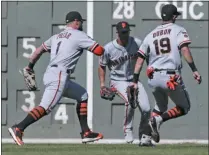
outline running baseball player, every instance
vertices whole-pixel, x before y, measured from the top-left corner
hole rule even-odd
[[[133,84],[136,89],[139,75],[143,65],[144,60],[148,61],[147,73],[148,79],[148,84],[152,89],[153,94],[156,102],[152,115],[151,121],[149,123],[152,129],[152,137],[154,141],[158,142],[160,141],[159,128],[162,123],[172,119],[186,115],[190,109],[190,100],[185,86],[181,74],[182,64],[181,59],[181,55],[183,55],[186,61],[192,70],[194,79],[195,79],[199,85],[201,82],[201,77],[196,67],[191,54],[190,50],[189,45],[191,41],[187,32],[186,29],[174,23],[176,19],[180,14],[174,5],[169,4],[162,7],[161,13],[162,21],[162,25],[158,26],[146,36],[139,50],[139,56],[135,67]],[[168,95],[173,102],[177,105],[171,109],[167,111]]]
[[[134,68],[138,54],[138,49],[142,41],[137,38],[130,36],[130,28],[129,23],[124,21],[120,21],[122,22],[117,23],[116,27],[118,38],[108,43],[104,46],[105,50],[104,55],[100,56],[99,63],[99,67],[98,72],[100,81],[101,93],[101,97],[105,99],[113,100],[114,96],[113,93],[116,92],[116,94],[124,100],[125,104],[125,111],[124,122],[123,126],[125,139],[127,143],[132,143],[134,139],[133,134],[133,121],[135,108],[129,100],[128,95],[127,89],[130,85],[133,78]],[[138,82],[139,91],[136,97],[139,102],[139,107],[141,111],[141,120],[139,130],[139,135],[140,145],[152,146],[151,137],[151,130],[148,123],[150,116],[150,107],[147,94],[141,82]],[[110,71],[110,87],[105,87],[105,83],[106,65]]]
[[[98,140],[103,138],[103,135],[100,133],[92,132],[89,128],[87,122],[87,105],[88,95],[86,89],[81,86],[73,81],[69,80],[70,75],[74,72],[77,63],[84,50],[88,50],[98,56],[102,55],[105,49],[95,41],[89,37],[86,33],[82,32],[82,23],[86,20],[82,18],[79,12],[73,11],[66,14],[66,29],[58,34],[52,36],[39,47],[36,50],[32,55],[29,61],[29,65],[23,69],[23,72],[27,86],[28,86],[29,90],[36,90],[36,86],[34,86],[34,82],[29,83],[35,78],[29,76],[34,73],[33,68],[35,64],[40,57],[43,53],[49,51],[50,53],[50,62],[47,68],[43,78],[45,89],[40,105],[31,110],[28,114],[24,120],[8,129],[8,130],[15,142],[19,145],[23,145],[24,144],[22,139],[23,133],[28,126],[37,121],[46,115],[50,113],[60,100],[62,96],[63,97],[74,99],[78,102],[77,105],[77,112],[78,118],[80,122],[82,133],[81,131],[82,143],[90,142]]]

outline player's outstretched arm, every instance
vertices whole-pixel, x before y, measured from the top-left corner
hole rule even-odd
[[[148,37],[146,36],[138,51],[138,57],[136,62],[134,71],[134,75],[133,79],[134,87],[137,88],[137,85],[140,73],[143,66],[144,61],[146,58],[147,53],[149,45],[148,42]]]
[[[111,87],[111,88],[105,86],[105,80],[106,66],[99,65],[98,72],[100,83],[100,94],[102,99],[103,97],[103,99],[112,101],[114,98],[116,93],[116,89]]]
[[[144,60],[144,58],[140,57],[138,57],[136,62],[134,71],[134,75],[133,79],[134,87],[137,88],[137,85],[139,78],[140,73],[143,66]]]
[[[103,46],[102,46],[93,39],[86,34],[87,33],[82,32],[81,31],[79,35],[80,35],[78,42],[79,40],[79,47],[83,49],[86,49],[96,55],[99,56],[103,55],[104,51],[104,50]]]
[[[87,49],[96,55],[99,56],[103,55],[104,51],[104,48],[100,45],[97,43],[94,44],[94,45]]]
[[[40,46],[40,48],[39,46],[31,56],[29,59],[29,63],[28,68],[33,70],[33,68],[35,64],[39,59],[44,52],[46,52],[46,51],[43,46]]]
[[[184,57],[186,61],[190,67],[193,73],[193,76],[198,83],[199,85],[201,82],[201,77],[199,73],[193,60],[192,53],[191,55],[190,48],[187,46],[189,45],[183,45],[185,46],[181,47],[181,50],[182,54]]]
[[[98,70],[98,74],[100,82],[100,87],[106,86],[105,85],[105,80],[106,70],[106,66],[103,66],[99,65]]]
[[[135,66],[134,73],[135,73],[139,75],[143,66],[144,60],[143,58],[139,57],[138,56]]]
[[[35,64],[38,60],[41,57],[42,53],[46,52],[46,51],[43,46],[40,46],[40,48],[39,46],[31,56],[29,59],[29,63],[28,66],[27,66],[21,70],[20,71],[20,72],[23,76],[27,87],[28,89],[28,90],[32,91],[37,90],[36,82],[35,77],[35,73],[33,69],[33,68]]]

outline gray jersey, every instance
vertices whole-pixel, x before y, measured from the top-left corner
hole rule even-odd
[[[71,70],[71,73],[74,72],[76,65],[84,49],[94,49],[94,47],[98,44],[84,32],[68,27],[63,31],[58,34],[55,35],[50,38],[42,44],[45,50],[51,51],[50,61],[49,65],[57,64],[58,65]]]
[[[148,61],[148,65],[155,68],[162,69],[171,69],[178,70],[182,68],[181,55],[179,51],[179,46],[180,48],[182,44],[187,43],[191,43],[191,42],[186,30],[182,27],[176,24],[170,23],[169,24],[161,25],[157,27],[146,36],[141,46],[140,45],[139,53],[143,56],[147,58],[149,58]]]
[[[108,67],[110,71],[110,78],[113,80],[130,80],[133,78],[134,68],[138,54],[137,53],[138,49],[141,44],[141,40],[137,39],[139,38],[129,37],[129,41],[127,46],[125,47],[122,46],[117,43],[116,39],[108,43],[104,46],[105,50],[104,54],[101,56],[99,62],[101,66],[108,66]]]

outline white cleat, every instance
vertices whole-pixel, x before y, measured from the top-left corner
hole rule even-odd
[[[150,147],[151,145],[151,147],[155,146],[152,142],[151,136],[150,136],[143,134],[139,143],[139,146],[146,146]]]
[[[133,143],[134,140],[133,135],[133,131],[128,131],[124,133],[125,137],[125,139],[126,143],[130,144]]]

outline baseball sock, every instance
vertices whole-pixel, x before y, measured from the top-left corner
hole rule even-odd
[[[182,109],[178,107],[175,107],[171,109],[161,115],[161,116],[163,120],[163,122],[167,121],[167,120],[179,117],[183,115],[184,115],[184,113]]]
[[[23,121],[22,121],[18,124],[15,126],[18,128],[22,131],[26,130],[24,129],[26,128],[33,123],[37,121],[45,115],[46,115],[46,113],[45,109],[40,106],[38,106],[36,107],[30,111]]]
[[[141,139],[141,136],[144,134],[150,136],[151,136],[151,129],[148,123],[150,116],[150,111],[148,112],[142,112],[141,117],[141,119],[139,127],[139,139]]]
[[[82,103],[78,103],[77,106],[77,113],[80,123],[82,131],[82,132],[86,132],[90,130],[87,123],[87,102],[80,102]]]

